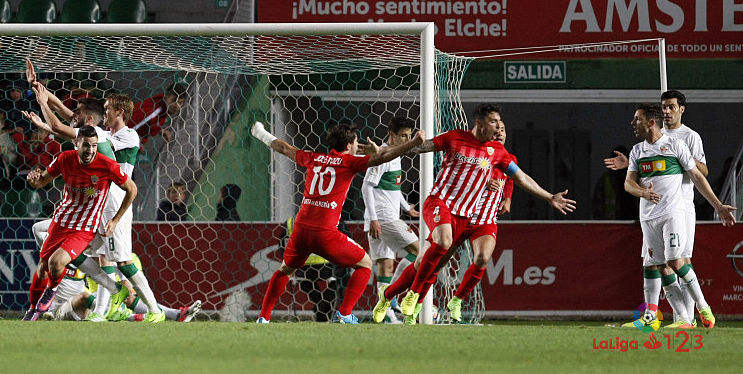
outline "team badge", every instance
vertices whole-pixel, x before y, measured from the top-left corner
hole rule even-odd
[[[433,220],[436,224],[437,223],[440,221],[440,215],[436,215],[437,216],[434,216]]]
[[[492,147],[487,147],[487,152],[490,156],[491,155],[494,153],[494,148]]]
[[[661,152],[667,152],[669,149],[669,147],[665,145],[664,145],[660,147]]]
[[[92,183],[97,183],[99,180],[98,176],[94,175],[92,175],[91,178]]]

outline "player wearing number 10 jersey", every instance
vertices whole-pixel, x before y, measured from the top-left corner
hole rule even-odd
[[[341,124],[329,129],[327,135],[327,144],[332,150],[328,153],[322,153],[300,150],[267,132],[262,123],[256,122],[251,129],[252,134],[274,150],[295,161],[299,165],[307,169],[303,199],[292,233],[284,253],[282,265],[273,275],[264,298],[258,323],[268,323],[275,305],[285,288],[290,276],[303,265],[310,254],[314,253],[340,266],[356,268],[348,282],[342,302],[335,314],[338,322],[355,324],[359,322],[351,312],[367,285],[371,272],[372,263],[370,258],[360,246],[337,229],[343,204],[354,176],[359,172],[391,160],[422,143],[424,138],[424,131],[419,131],[414,138],[400,145],[383,147],[372,155],[356,156],[359,145],[356,125]]]

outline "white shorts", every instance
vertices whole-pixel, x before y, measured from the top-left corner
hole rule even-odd
[[[104,237],[100,234],[105,229],[105,225],[117,212],[104,209],[101,220],[101,225],[98,233],[90,244],[90,247],[98,254],[105,255],[107,260],[113,262],[120,262],[132,260],[132,243],[131,239],[132,219],[133,215],[131,206],[124,214],[118,223],[112,236],[108,237]]]
[[[382,259],[395,259],[397,254],[404,256],[408,253],[403,249],[418,240],[417,235],[409,230],[408,224],[401,220],[392,221],[380,222],[381,228],[381,237],[378,239],[373,238],[367,233],[369,244],[369,250],[372,261],[376,261]]]
[[[79,321],[81,321],[83,318],[76,313],[73,308],[72,303],[72,299],[68,300],[58,308],[53,313],[54,320]]]
[[[52,312],[55,320],[79,320],[81,319],[74,311],[71,304],[71,300],[76,296],[85,291],[85,281],[78,279],[70,279],[65,277],[57,288],[57,292],[54,300],[50,308],[50,312]]]
[[[641,226],[643,234],[643,248],[646,249],[643,261],[643,266],[648,266],[661,265],[671,260],[682,258],[688,244],[687,225],[687,220],[684,212],[674,212],[664,216],[641,222]]]

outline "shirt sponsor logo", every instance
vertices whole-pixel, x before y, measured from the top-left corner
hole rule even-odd
[[[336,209],[338,205],[336,202],[334,202],[318,201],[305,198],[302,202],[303,205],[308,205],[329,209]]]
[[[469,164],[474,164],[483,169],[487,169],[490,167],[490,163],[489,159],[485,158],[480,158],[469,156],[462,155],[461,153],[457,152],[454,157],[461,162]]]
[[[664,160],[655,160],[653,161],[642,162],[641,165],[641,169],[643,173],[647,173],[657,171],[665,171],[666,169],[666,161]]]

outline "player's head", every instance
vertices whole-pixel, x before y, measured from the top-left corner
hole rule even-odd
[[[670,90],[665,92],[661,96],[661,105],[663,116],[663,121],[664,125],[673,128],[680,126],[681,122],[681,118],[685,110],[686,104],[686,98],[684,94],[676,90]]]
[[[354,124],[342,123],[328,129],[326,136],[327,145],[332,149],[338,151],[336,152],[355,154],[358,149],[358,127]]]
[[[84,125],[97,126],[102,125],[104,114],[103,106],[100,101],[92,98],[83,98],[78,100],[76,109],[73,111],[72,122],[72,127],[80,127]]]
[[[114,93],[107,97],[104,106],[105,115],[104,116],[104,123],[107,128],[115,127],[114,125],[120,122],[123,125],[131,119],[133,108],[133,102],[129,96],[125,94],[118,94]]]
[[[87,125],[83,125],[79,130],[75,140],[75,143],[81,164],[86,165],[91,163],[97,154],[98,138],[97,133],[94,127]]]
[[[638,105],[631,123],[636,136],[639,138],[648,139],[649,135],[658,130],[659,132],[662,120],[662,113],[659,104],[641,104]]]
[[[506,127],[505,123],[501,120],[497,125],[496,123],[496,129],[493,137],[495,141],[497,141],[505,146],[506,138],[507,136],[506,131]]]
[[[180,204],[185,201],[186,191],[186,184],[180,180],[175,182],[171,183],[167,191],[167,197],[172,203],[176,204]]]
[[[393,117],[389,122],[388,126],[389,134],[388,145],[395,145],[405,143],[411,139],[412,133],[415,127],[415,124],[413,120],[403,117]]]
[[[234,184],[226,184],[221,188],[220,195],[220,201],[224,207],[229,208],[235,208],[241,194],[241,189],[238,185]]]
[[[186,97],[187,88],[184,84],[180,83],[175,83],[168,87],[165,94],[164,99],[167,106],[167,111],[169,115],[177,115],[180,111],[185,101]]]
[[[484,142],[492,140],[496,130],[496,126],[501,122],[501,107],[494,104],[481,104],[476,107],[474,114],[475,126],[472,133],[482,142]]]

